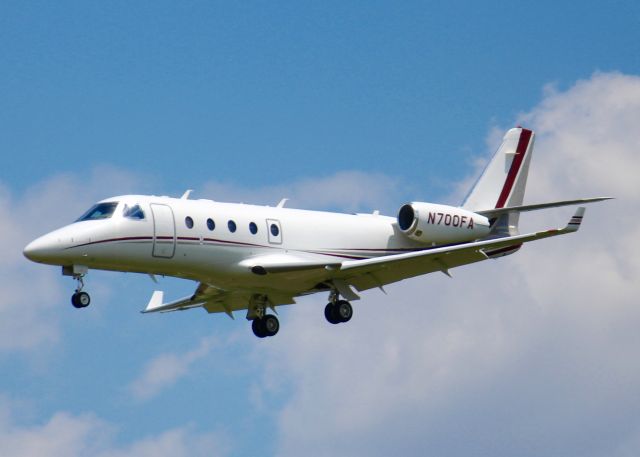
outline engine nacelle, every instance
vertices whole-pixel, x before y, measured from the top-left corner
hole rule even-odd
[[[399,229],[411,239],[425,243],[452,243],[475,240],[487,236],[490,231],[490,223],[486,217],[461,208],[444,205],[420,202],[413,202],[404,205],[400,208],[397,218]]]

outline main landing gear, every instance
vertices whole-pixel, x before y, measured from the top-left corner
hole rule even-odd
[[[347,322],[353,317],[353,309],[351,305],[348,301],[339,299],[338,293],[334,291],[330,294],[329,301],[324,310],[325,317],[328,322],[332,324],[337,324]]]
[[[72,305],[76,308],[84,308],[90,305],[90,295],[86,292],[82,291],[84,284],[83,278],[85,274],[74,274],[73,277],[78,283],[75,293],[72,295],[71,300]]]
[[[248,319],[252,320],[252,332],[259,338],[272,337],[278,333],[280,326],[278,318],[274,315],[268,314],[266,312],[268,307],[275,309],[270,303],[266,295],[260,295],[256,294],[251,298],[248,309],[247,318]]]
[[[324,311],[325,317],[328,322],[332,324],[336,324],[348,322],[351,318],[353,314],[353,310],[351,305],[348,301],[340,300],[334,303],[331,302],[327,304]]]
[[[280,326],[279,321],[276,316],[272,315],[265,315],[261,318],[255,318],[252,322],[252,328],[253,332],[257,337],[262,338],[274,336],[278,331]]]

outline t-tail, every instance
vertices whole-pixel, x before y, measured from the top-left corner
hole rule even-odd
[[[505,135],[502,143],[465,200],[461,207],[479,213],[489,210],[522,206],[534,142],[535,134],[530,130],[519,127],[510,129]],[[491,219],[492,229],[492,235],[503,236],[518,234],[519,212],[507,212]]]
[[[519,217],[521,212],[547,208],[588,203],[609,199],[610,197],[557,201],[547,203],[528,205],[523,205],[525,191],[534,144],[535,135],[533,131],[522,127],[517,127],[507,131],[500,146],[473,187],[461,206],[465,209],[485,216],[490,219],[491,227],[490,238],[509,236],[513,236],[518,234]],[[501,255],[511,254],[518,249],[514,249]]]

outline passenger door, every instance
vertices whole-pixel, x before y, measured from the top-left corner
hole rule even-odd
[[[172,210],[169,206],[162,204],[150,204],[153,216],[154,228],[153,249],[152,254],[154,257],[167,258],[171,258],[174,256],[176,243],[176,233],[174,217]]]

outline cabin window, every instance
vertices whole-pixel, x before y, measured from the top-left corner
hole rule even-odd
[[[185,224],[187,228],[192,229],[194,225],[193,219],[191,217],[187,216],[185,219]]]
[[[257,233],[258,229],[256,223],[252,222],[249,225],[249,229],[251,233],[255,235]]]
[[[235,232],[237,228],[236,224],[233,220],[229,220],[228,223],[228,228],[231,233]]]
[[[136,205],[130,207],[126,204],[123,211],[123,216],[130,219],[141,220],[145,219],[145,216],[143,211],[140,206],[141,205],[136,204]]]
[[[118,202],[107,202],[96,204],[83,214],[76,222],[91,220],[108,219],[113,215],[118,204]]]
[[[207,219],[206,223],[209,230],[212,231],[215,229],[215,221],[214,223],[213,219],[209,218],[210,219]]]
[[[277,225],[275,224],[271,224],[270,228],[271,234],[275,237],[277,237],[278,236],[280,231]]]

